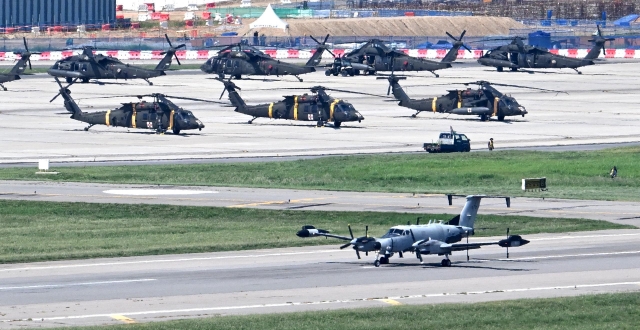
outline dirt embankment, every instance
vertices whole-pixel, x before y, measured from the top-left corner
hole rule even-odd
[[[500,17],[403,17],[381,18],[354,18],[332,19],[288,19],[289,28],[287,32],[280,29],[266,28],[258,29],[258,33],[270,36],[286,36],[323,35],[330,34],[334,36],[360,36],[364,37],[373,36],[444,36],[447,31],[455,35],[467,30],[466,36],[478,37],[485,36],[508,35],[510,29],[524,29],[526,26],[510,18]],[[246,35],[255,31],[249,28],[249,23],[253,20],[243,20],[244,26],[238,30],[239,35]]]

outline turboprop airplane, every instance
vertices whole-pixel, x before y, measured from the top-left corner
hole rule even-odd
[[[455,251],[467,251],[467,261],[468,257],[468,250],[480,248],[489,245],[497,245],[507,248],[507,259],[509,247],[517,247],[530,243],[518,235],[510,235],[507,227],[507,238],[496,242],[469,243],[467,237],[474,234],[474,224],[482,198],[491,198],[490,196],[478,195],[471,195],[466,197],[466,203],[460,214],[456,216],[446,223],[438,222],[431,222],[422,226],[419,222],[415,225],[402,225],[391,227],[387,233],[378,238],[368,236],[368,225],[365,230],[365,236],[355,238],[349,225],[350,237],[331,234],[328,230],[318,229],[310,225],[303,226],[301,230],[297,232],[297,236],[304,237],[324,236],[349,241],[340,247],[341,250],[352,245],[359,260],[361,252],[378,252],[374,263],[375,267],[389,263],[389,259],[396,253],[403,259],[403,252],[415,252],[417,259],[423,262],[422,255],[444,255],[445,259],[440,262],[443,267],[451,267],[449,256]],[[495,197],[499,198],[506,198],[507,206],[510,207],[510,197]],[[465,236],[467,239],[467,243],[459,243]]]

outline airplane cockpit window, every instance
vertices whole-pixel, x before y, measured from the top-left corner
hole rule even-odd
[[[405,232],[401,229],[394,229],[392,228],[384,235],[381,237],[384,238],[396,237],[399,236],[404,235],[403,232]]]

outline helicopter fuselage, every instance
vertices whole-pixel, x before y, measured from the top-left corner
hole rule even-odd
[[[201,66],[201,70],[206,73],[230,75],[237,78],[243,75],[261,75],[265,76],[272,75],[297,75],[314,72],[316,68],[297,65],[263,57],[255,60],[251,59],[246,56],[235,56],[231,55],[220,55],[209,59]]]
[[[86,113],[88,112],[73,113],[71,118],[80,121],[85,122],[91,125],[103,125],[117,127],[137,128],[159,130],[173,130],[175,134],[182,130],[201,129],[205,126],[191,112],[180,108],[173,109],[163,103],[155,102],[140,102],[138,103],[124,103],[122,107],[112,110]]]
[[[72,56],[56,62],[48,71],[48,74],[57,77],[62,77],[71,79],[76,78],[82,79],[86,82],[89,79],[146,79],[155,77],[165,75],[164,71],[156,70],[151,70],[123,63],[118,60],[113,58],[105,57],[94,62],[84,59],[80,56]]]
[[[353,107],[350,103],[337,99],[332,98],[327,102],[320,102],[316,95],[308,94],[287,96],[284,101],[275,102],[264,104],[248,106],[244,108],[237,108],[236,111],[255,117],[260,118],[286,119],[300,121],[320,121],[333,122],[338,126],[343,122],[348,122],[361,121],[365,118],[357,111]]]

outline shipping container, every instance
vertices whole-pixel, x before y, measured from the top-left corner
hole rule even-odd
[[[74,27],[80,25],[88,25],[101,26],[104,24],[114,24],[116,21],[116,0],[0,0],[0,27],[15,27],[24,30],[30,29],[30,27],[35,26],[43,27],[50,26],[61,26]]]

